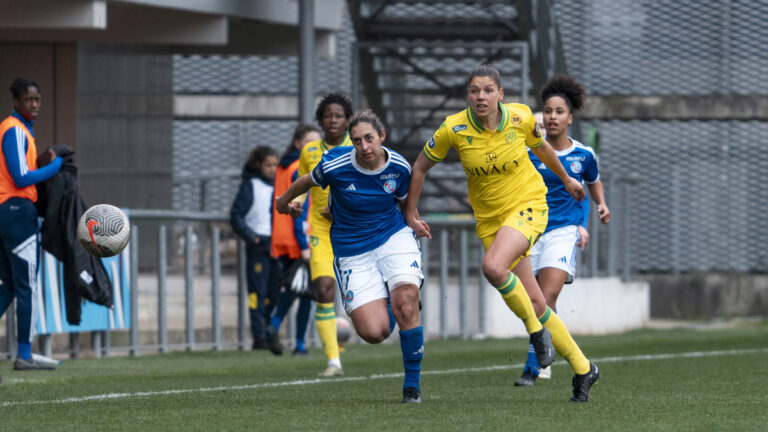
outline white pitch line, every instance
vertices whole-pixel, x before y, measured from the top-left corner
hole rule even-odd
[[[208,387],[193,389],[183,389],[124,393],[111,393],[51,400],[11,401],[0,403],[0,408],[19,406],[74,403],[96,401],[193,393],[205,393],[209,392],[243,390],[321,384],[398,378],[402,377],[404,373],[393,373],[389,374],[375,374],[370,376],[348,377],[329,379],[321,379],[301,380],[233,386]],[[756,349],[702,351],[678,353],[647,354],[643,355],[608,357],[594,359],[594,363],[610,363],[630,361],[647,361],[672,359],[761,354],[768,354],[768,348]],[[463,373],[471,373],[523,368],[523,363],[516,364],[427,371],[422,371],[421,375],[445,375]]]

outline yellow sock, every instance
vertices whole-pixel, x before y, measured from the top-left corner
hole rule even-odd
[[[557,314],[547,307],[546,311],[538,320],[548,329],[551,334],[553,344],[557,353],[568,361],[571,367],[576,374],[584,374],[590,371],[590,365],[589,361],[584,355]]]
[[[539,331],[542,327],[541,323],[535,319],[535,313],[530,299],[523,285],[514,273],[510,272],[508,277],[505,282],[500,285],[495,287],[499,292],[509,308],[518,317],[522,320],[529,334]]]
[[[317,303],[316,307],[315,318],[318,334],[323,344],[325,353],[328,360],[339,359],[340,357],[337,335],[337,327],[335,318],[334,303]]]

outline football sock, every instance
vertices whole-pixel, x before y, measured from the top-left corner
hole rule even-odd
[[[548,329],[551,334],[553,344],[557,353],[568,361],[571,367],[576,374],[584,374],[590,371],[590,363],[571,336],[564,324],[557,314],[547,307],[546,311],[538,320]]]
[[[332,360],[336,360],[339,364],[336,366],[340,366],[340,358],[337,336],[337,327],[335,318],[334,303],[317,303],[315,314],[315,318],[318,334],[324,347],[325,354],[328,359],[330,364]]]
[[[500,285],[495,287],[499,292],[507,305],[523,322],[528,333],[531,334],[541,330],[542,326],[540,322],[535,319],[536,315],[533,308],[530,298],[525,290],[525,288],[514,273],[510,272],[505,282]]]
[[[25,360],[29,360],[31,357],[31,343],[27,343],[19,342],[18,345],[18,357],[19,357]]]
[[[276,314],[271,317],[270,322],[270,323],[275,330],[276,333],[279,329],[281,325],[283,318],[278,316],[277,314]]]
[[[525,366],[524,365],[524,370],[536,376],[538,376],[540,370],[540,366],[537,359],[533,345],[529,344],[528,354]]]
[[[424,348],[423,343],[424,341],[422,325],[411,329],[399,332],[400,337],[400,341],[403,358],[405,377],[403,388],[409,387],[419,389],[421,364]]]
[[[389,317],[389,334],[391,334],[394,329],[396,324],[396,320],[393,314],[390,300],[388,297],[387,302],[387,309]]]

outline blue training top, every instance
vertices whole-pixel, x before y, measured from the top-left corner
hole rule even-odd
[[[22,132],[20,127],[14,127],[5,132],[2,138],[2,150],[8,171],[13,181],[18,188],[24,188],[47,180],[56,174],[62,165],[63,159],[58,156],[51,161],[48,165],[30,171],[25,155],[28,149],[26,134]],[[33,126],[33,122],[28,120],[14,109],[12,115],[23,123],[29,132],[34,138]]]
[[[559,177],[542,162],[534,153],[529,150],[529,156],[531,161],[541,175],[548,190],[546,196],[547,204],[549,208],[549,217],[546,232],[569,225],[580,225],[586,227],[589,213],[589,202],[587,198],[582,201],[577,201],[570,195]],[[583,183],[593,184],[599,180],[599,176],[596,156],[593,149],[571,138],[572,144],[569,148],[555,152],[569,176],[573,177]]]
[[[330,186],[329,205],[333,218],[330,234],[334,254],[338,257],[347,257],[361,254],[372,250],[383,244],[395,233],[406,226],[404,218],[398,206],[398,201],[406,198],[411,176],[411,168],[408,162],[399,154],[383,146],[387,154],[387,160],[383,167],[375,171],[370,171],[358,165],[355,159],[356,151],[353,146],[343,146],[326,151],[311,173],[311,177],[314,183],[322,187]]]

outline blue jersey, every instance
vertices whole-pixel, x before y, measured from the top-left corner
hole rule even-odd
[[[330,187],[329,205],[333,218],[330,234],[334,255],[338,257],[355,256],[372,250],[383,244],[395,233],[406,226],[404,218],[398,206],[398,201],[406,198],[411,176],[411,168],[408,162],[399,154],[385,147],[387,161],[384,166],[375,171],[368,170],[358,165],[355,159],[356,152],[353,146],[342,146],[326,151],[321,160],[310,173],[314,183],[322,187]]]
[[[568,225],[580,225],[586,227],[589,208],[589,203],[586,198],[582,201],[576,201],[568,192],[559,177],[529,150],[529,156],[533,164],[541,175],[547,188],[546,200],[549,208],[549,219],[545,232]],[[568,149],[555,152],[568,175],[582,182],[592,184],[598,181],[599,177],[596,156],[592,149],[571,138],[572,144]]]

